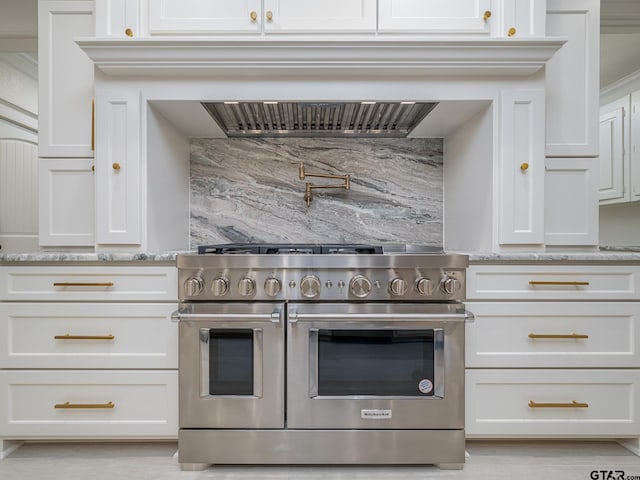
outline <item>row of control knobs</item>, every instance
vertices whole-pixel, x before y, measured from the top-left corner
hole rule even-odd
[[[366,298],[371,292],[373,286],[380,287],[380,282],[371,283],[369,279],[363,275],[356,275],[349,281],[349,290],[352,295],[358,298]],[[300,281],[300,290],[303,297],[311,299],[320,295],[321,285],[320,279],[314,275],[307,275]],[[204,289],[204,280],[196,275],[185,280],[184,289],[187,296],[192,297],[200,294]],[[228,279],[224,277],[216,277],[211,283],[211,294],[216,297],[225,295],[229,290],[230,285]],[[432,296],[436,286],[430,278],[420,277],[415,282],[415,288],[418,293],[424,296]],[[450,295],[456,293],[461,287],[459,280],[453,277],[447,276],[440,280],[439,287],[442,292]],[[410,286],[404,279],[397,277],[389,281],[389,292],[395,296],[402,296],[406,294]],[[243,297],[251,297],[256,291],[256,285],[254,280],[248,277],[243,277],[238,283],[238,293]],[[264,291],[268,297],[274,297],[279,294],[282,289],[281,281],[274,277],[270,277],[265,280]],[[343,282],[339,282],[340,289],[344,286]],[[327,286],[331,287],[331,282],[327,282]],[[295,286],[294,282],[289,286]]]

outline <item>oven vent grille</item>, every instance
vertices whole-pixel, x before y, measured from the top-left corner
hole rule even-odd
[[[264,136],[326,136],[330,137],[345,136],[406,137],[428,114],[438,104],[429,102],[366,102],[202,102],[203,106],[229,137]]]

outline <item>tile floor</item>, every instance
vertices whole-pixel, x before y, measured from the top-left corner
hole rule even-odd
[[[385,479],[412,480],[421,479],[526,480],[595,480],[607,479],[640,480],[640,459],[616,443],[608,442],[589,442],[579,443],[557,442],[484,442],[475,441],[467,443],[468,459],[462,471],[445,471],[429,466],[372,467],[314,466],[287,467],[277,466],[215,466],[200,472],[181,472],[177,463],[175,443],[116,444],[73,443],[61,444],[25,444],[0,462],[0,480],[182,480],[204,479],[227,480],[275,480],[279,479],[324,480],[370,480]],[[623,477],[615,473],[608,477],[608,472],[591,475],[593,470],[605,470],[624,471]]]

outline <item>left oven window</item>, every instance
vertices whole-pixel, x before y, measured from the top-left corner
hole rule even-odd
[[[209,395],[253,395],[254,376],[253,365],[253,340],[254,331],[241,329],[211,329],[209,333]]]

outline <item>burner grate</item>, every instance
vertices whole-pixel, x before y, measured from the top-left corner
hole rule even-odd
[[[266,255],[289,254],[383,254],[383,247],[378,245],[353,244],[257,244],[231,244],[209,245],[198,247],[198,254],[257,254]]]

